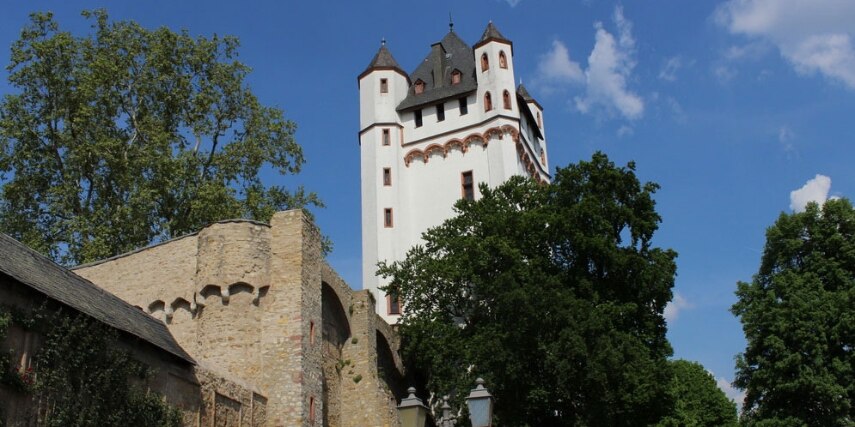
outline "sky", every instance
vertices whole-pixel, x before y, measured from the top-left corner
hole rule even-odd
[[[315,210],[319,227],[336,245],[327,260],[354,289],[361,289],[361,249],[358,130],[359,122],[357,75],[364,70],[384,39],[400,65],[410,73],[447,31],[450,14],[456,33],[473,45],[491,20],[514,45],[513,60],[517,76],[544,108],[544,126],[552,169],[587,159],[599,149],[621,166],[634,159],[640,179],[662,185],[655,197],[662,222],[653,243],[679,252],[674,300],[665,310],[675,357],[701,362],[732,398],[739,395],[730,385],[734,375],[734,357],[746,347],[739,320],[729,313],[738,280],[749,281],[759,266],[765,231],[780,214],[802,209],[807,202],[855,194],[852,147],[855,99],[855,3],[848,0],[739,0],[717,1],[653,0],[626,3],[602,0],[485,0],[413,2],[388,1],[243,2],[207,1],[0,1],[0,64],[9,64],[9,49],[33,11],[52,11],[63,29],[85,35],[91,24],[79,15],[82,9],[106,8],[114,20],[134,20],[149,28],[187,29],[193,36],[232,35],[241,39],[240,60],[253,68],[247,81],[263,104],[280,107],[299,126],[296,136],[308,160],[299,176],[264,175],[266,184],[301,185],[319,194],[327,208]],[[0,71],[0,95],[13,92],[4,69]]]

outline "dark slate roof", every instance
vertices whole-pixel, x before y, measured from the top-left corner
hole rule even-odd
[[[479,42],[483,42],[491,40],[496,40],[500,41],[511,42],[501,34],[491,20],[487,26]]]
[[[532,97],[522,83],[521,82],[517,88],[517,94],[520,95],[525,102],[532,102],[536,104],[541,110],[543,110],[542,106],[539,103],[539,102]]]
[[[128,333],[164,350],[189,363],[195,364],[194,360],[178,344],[168,330],[165,324],[83,278],[60,266],[5,234],[0,233],[0,272],[48,297],[121,331]]]
[[[518,105],[522,113],[526,116],[531,128],[534,130],[535,134],[538,138],[543,139],[543,135],[538,125],[535,117],[528,105],[528,102],[532,102],[538,105],[538,107],[542,109],[535,99],[534,100],[522,84],[521,82],[517,89]]]
[[[475,44],[474,48],[478,49],[477,48],[487,43],[492,41],[496,41],[508,44],[512,46],[512,42],[503,36],[498,30],[494,24],[490,21],[487,26],[480,40]]]
[[[409,110],[473,92],[477,89],[475,62],[473,50],[455,32],[450,31],[441,41],[432,45],[431,51],[422,62],[410,76],[411,86],[406,97],[397,107],[398,111]],[[425,91],[417,96],[414,92],[414,83],[420,80],[425,82]],[[461,82],[455,85],[451,85],[451,74],[456,69],[462,73]],[[439,70],[439,78],[434,79],[434,70]]]
[[[383,41],[377,53],[364,71],[359,75],[358,79],[360,79],[372,71],[379,69],[394,70],[399,72],[406,77],[406,74],[394,58],[389,50],[386,46],[385,41]]]

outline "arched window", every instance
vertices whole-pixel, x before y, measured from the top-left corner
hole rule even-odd
[[[484,96],[484,106],[485,112],[488,112],[492,110],[492,101],[490,92],[486,92]]]
[[[415,94],[419,94],[423,93],[425,88],[425,84],[423,81],[419,80],[415,82],[414,89]]]
[[[481,57],[481,67],[482,71],[485,71],[489,69],[489,61],[488,57],[486,53],[483,53]]]
[[[542,128],[542,124],[541,113],[539,112],[537,112],[537,123],[539,128]]]
[[[503,106],[504,108],[509,110],[512,108],[511,105],[511,99],[510,94],[506,89],[503,93]]]
[[[504,51],[500,51],[499,56],[499,62],[500,68],[504,69],[508,68],[506,55],[505,55]]]
[[[452,85],[455,85],[460,83],[461,82],[462,74],[460,71],[455,69],[452,73],[451,76],[451,81]]]

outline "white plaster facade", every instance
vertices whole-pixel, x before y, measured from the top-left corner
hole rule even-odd
[[[375,274],[377,262],[384,260],[390,262],[404,259],[408,250],[421,241],[421,233],[453,216],[453,205],[463,196],[462,173],[471,171],[475,186],[475,198],[481,197],[477,185],[484,183],[491,187],[497,186],[514,175],[525,175],[546,183],[550,179],[543,128],[543,113],[541,107],[523,88],[514,86],[513,44],[499,34],[491,23],[473,50],[452,32],[433,46],[423,65],[408,76],[393,59],[384,44],[367,69],[359,76],[363,275],[363,288],[371,290],[377,301],[377,312],[393,325],[399,316],[389,313],[389,299],[380,288],[388,283]],[[445,77],[425,82],[428,87],[420,95],[415,92],[416,83],[440,74]],[[458,67],[468,74],[455,84],[451,76]],[[493,108],[487,112],[484,97],[489,91]],[[443,105],[445,120],[439,120],[437,105]],[[484,53],[490,66],[482,71],[481,58]],[[416,126],[416,110],[422,113],[422,125]],[[386,209],[391,209],[392,224],[386,224]],[[391,175],[389,183],[384,182],[384,168]],[[464,98],[468,110],[464,115],[460,106]],[[506,107],[503,95],[507,90],[510,109]],[[505,56],[504,67],[500,66],[500,54]],[[468,67],[459,65],[468,60]],[[431,74],[425,73],[432,66]]]

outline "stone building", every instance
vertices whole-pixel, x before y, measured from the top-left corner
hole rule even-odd
[[[542,108],[521,84],[515,86],[513,43],[502,35],[491,21],[480,39],[471,48],[452,29],[438,42],[433,44],[424,60],[409,74],[399,65],[384,42],[368,66],[359,76],[362,216],[363,286],[375,295],[379,314],[390,323],[397,322],[402,308],[397,300],[379,288],[389,284],[375,274],[377,261],[401,261],[410,248],[420,242],[421,233],[452,216],[454,203],[461,198],[473,199],[479,196],[478,183],[485,183],[491,187],[498,186],[512,176],[521,175],[545,182],[550,181]]]
[[[169,403],[182,411],[186,425],[265,426],[266,397],[255,388],[239,381],[231,380],[200,365],[180,347],[164,324],[53,262],[6,235],[0,234],[0,302],[5,310],[31,311],[44,307],[52,311],[59,310],[67,314],[81,313],[118,331],[120,345],[136,359],[152,369],[153,374],[144,384],[147,388],[164,396]],[[39,416],[47,409],[28,394],[0,383],[0,424],[11,427],[40,425]],[[11,352],[13,368],[23,372],[31,366],[33,354],[38,351],[42,338],[38,332],[14,321],[0,345],[0,351]]]
[[[269,225],[245,220],[226,221],[210,225],[199,232],[77,268],[73,271],[138,308],[139,315],[162,321],[176,341],[198,364],[244,382],[266,398],[266,426],[398,426],[396,403],[403,395],[403,371],[397,351],[399,342],[390,326],[375,313],[375,300],[370,291],[353,291],[324,261],[318,229],[298,210],[275,213]],[[241,402],[224,399],[216,403],[232,408],[242,416],[250,410]]]

